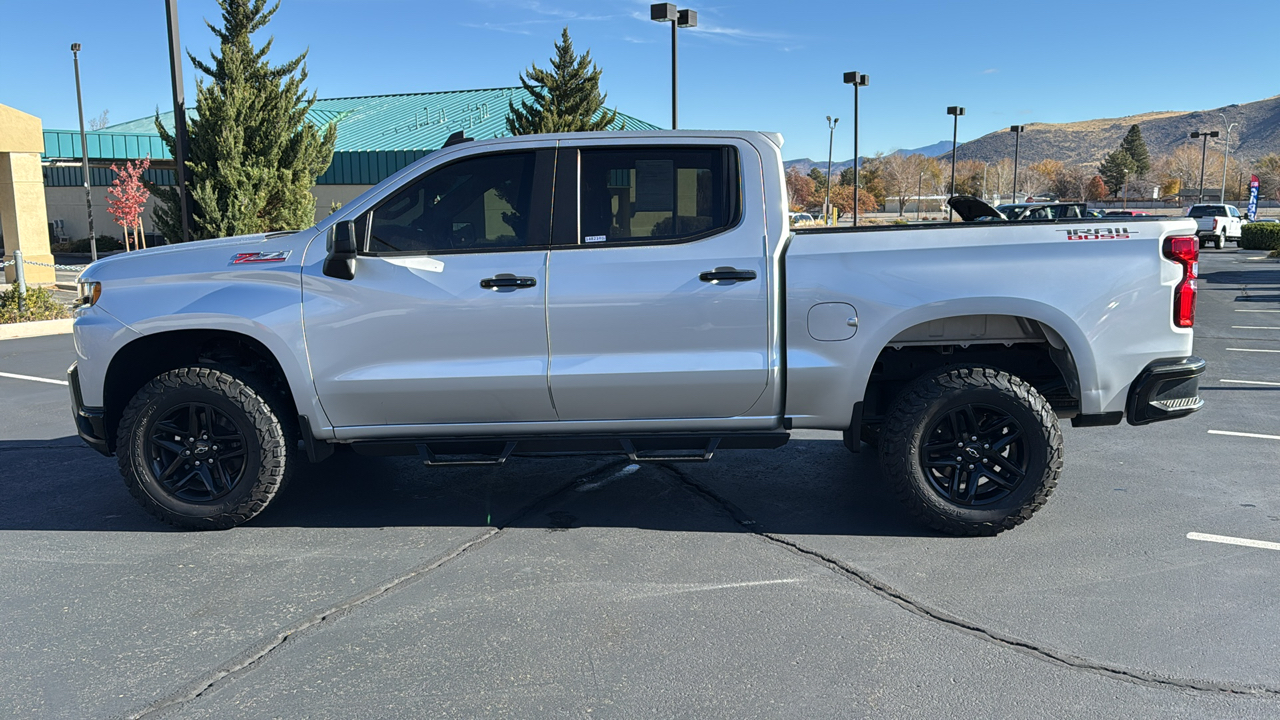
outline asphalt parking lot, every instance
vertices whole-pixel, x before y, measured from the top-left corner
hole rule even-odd
[[[613,457],[517,459],[503,469],[426,469],[414,460],[342,456],[306,469],[277,504],[248,526],[222,532],[184,534],[146,516],[126,492],[113,464],[74,439],[63,375],[73,356],[70,335],[0,342],[0,714],[11,717],[832,717],[1278,717],[1280,703],[1280,262],[1232,249],[1203,251],[1195,352],[1210,363],[1201,385],[1206,407],[1188,419],[1143,427],[1065,428],[1066,466],[1056,496],[1028,524],[994,538],[955,539],[918,528],[891,501],[872,454],[848,454],[834,433],[801,433],[782,450],[724,453],[709,465],[633,465]]]

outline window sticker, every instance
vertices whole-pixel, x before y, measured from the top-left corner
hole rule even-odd
[[[587,236],[583,239],[586,243],[603,242],[607,240],[607,235],[595,235],[593,236]]]

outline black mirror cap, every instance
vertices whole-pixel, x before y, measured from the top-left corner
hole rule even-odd
[[[323,273],[327,276],[345,280],[350,280],[354,278],[355,261],[357,253],[357,247],[355,235],[355,223],[350,221],[340,221],[331,227],[328,240],[328,253],[322,269]]]

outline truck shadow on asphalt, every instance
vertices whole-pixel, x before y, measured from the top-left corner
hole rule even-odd
[[[415,458],[379,458],[340,453],[317,465],[303,465],[288,487],[263,514],[248,524],[255,528],[514,527],[562,531],[582,527],[622,527],[685,532],[742,532],[745,517],[751,530],[795,534],[941,537],[913,521],[891,496],[873,452],[849,454],[838,440],[795,440],[781,450],[725,452],[709,464],[634,464],[617,456],[514,457],[503,467],[426,468]],[[7,479],[0,486],[0,531],[180,532],[146,514],[125,489],[113,458],[104,458],[70,437],[51,441],[0,441],[0,464]]]

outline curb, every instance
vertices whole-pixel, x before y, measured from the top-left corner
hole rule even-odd
[[[67,319],[0,324],[0,340],[17,339],[21,338],[38,337],[72,333],[74,318],[65,318]]]

